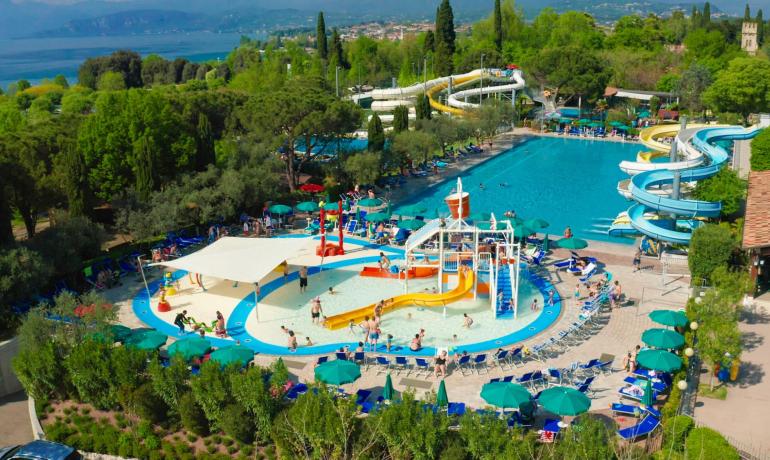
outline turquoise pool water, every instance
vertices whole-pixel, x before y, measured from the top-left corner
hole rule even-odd
[[[478,211],[494,212],[499,220],[506,210],[514,210],[518,216],[525,218],[543,218],[551,224],[545,231],[560,236],[566,226],[570,226],[575,235],[590,239],[626,243],[634,241],[627,238],[612,238],[607,235],[607,229],[619,212],[627,209],[631,204],[616,192],[617,182],[628,177],[617,167],[621,160],[635,160],[637,152],[644,149],[641,144],[544,137],[532,137],[513,148],[461,174],[464,190],[471,192],[471,213]],[[399,206],[421,203],[430,210],[447,211],[443,199],[456,185],[456,175],[429,189],[422,194],[400,204],[394,211],[397,215]]]

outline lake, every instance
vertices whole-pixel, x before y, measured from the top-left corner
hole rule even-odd
[[[239,44],[241,33],[230,33],[193,32],[173,34],[89,37],[0,39],[0,86],[4,89],[11,83],[23,79],[28,79],[34,84],[45,78],[52,78],[59,73],[65,75],[71,84],[76,83],[78,66],[87,58],[109,54],[117,49],[130,49],[138,52],[143,56],[155,53],[169,59],[181,57],[197,62],[225,58],[229,52]]]

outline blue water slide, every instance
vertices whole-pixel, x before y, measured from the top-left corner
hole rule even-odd
[[[668,196],[651,193],[648,188],[670,185],[674,182],[674,172],[669,170],[654,170],[636,174],[631,180],[630,189],[633,199],[638,202],[627,211],[633,228],[646,235],[664,241],[681,244],[689,244],[691,232],[676,230],[681,227],[672,219],[650,220],[643,215],[651,211],[690,218],[707,217],[718,217],[722,207],[721,203],[686,199],[674,199]],[[688,139],[680,132],[677,141],[689,148],[695,148],[705,155],[709,160],[706,166],[681,171],[681,182],[693,182],[703,180],[715,175],[728,160],[730,154],[715,142],[722,140],[743,140],[750,139],[757,135],[760,129],[733,126],[699,129]]]

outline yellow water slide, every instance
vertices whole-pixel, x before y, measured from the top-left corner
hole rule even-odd
[[[438,83],[427,90],[426,95],[428,96],[431,107],[439,111],[463,116],[468,114],[464,110],[443,104],[434,99],[434,95],[442,91],[447,88],[449,82],[445,82],[441,83]],[[480,79],[480,75],[471,75],[469,76],[453,78],[453,85],[460,85]]]
[[[475,278],[475,273],[471,271],[463,272],[462,270],[459,274],[458,285],[452,290],[443,294],[423,293],[410,293],[394,297],[388,300],[382,311],[382,315],[402,307],[412,305],[428,307],[443,306],[461,300],[469,292],[473,289]],[[373,317],[376,304],[372,304],[367,306],[359,308],[340,314],[328,317],[325,324],[330,329],[339,329],[347,326],[351,320],[356,324],[364,320],[366,316]]]
[[[661,137],[674,138],[679,132],[681,128],[680,124],[676,123],[672,123],[668,124],[661,124],[642,129],[639,136],[640,142],[646,147],[654,151],[668,153],[671,148],[671,144],[658,141],[656,139]],[[699,124],[687,124],[686,129],[707,127],[713,125]]]

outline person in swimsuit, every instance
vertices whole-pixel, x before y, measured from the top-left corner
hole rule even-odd
[[[311,319],[314,324],[320,323],[320,317],[323,312],[321,305],[320,297],[315,297],[311,303]]]
[[[371,351],[376,351],[377,342],[378,342],[381,332],[380,328],[375,324],[373,328],[370,329],[369,339],[370,341],[370,347]]]
[[[306,291],[308,283],[308,271],[307,266],[304,266],[300,269],[299,274],[299,281],[300,291],[301,293]]]
[[[290,330],[288,334],[288,348],[290,352],[295,352],[297,348],[297,339],[294,332]]]
[[[359,322],[359,326],[364,334],[364,342],[368,344],[370,332],[369,325],[369,316],[366,316],[364,320],[360,324]]]
[[[474,321],[473,320],[467,313],[464,313],[463,316],[464,316],[464,320],[463,327],[470,329]]]
[[[413,351],[419,351],[421,348],[421,343],[420,334],[415,334],[415,338],[411,340],[410,346],[410,350]]]
[[[442,350],[440,354],[435,358],[434,374],[435,378],[438,378],[440,374],[442,378],[446,377],[447,371],[447,351]]]

